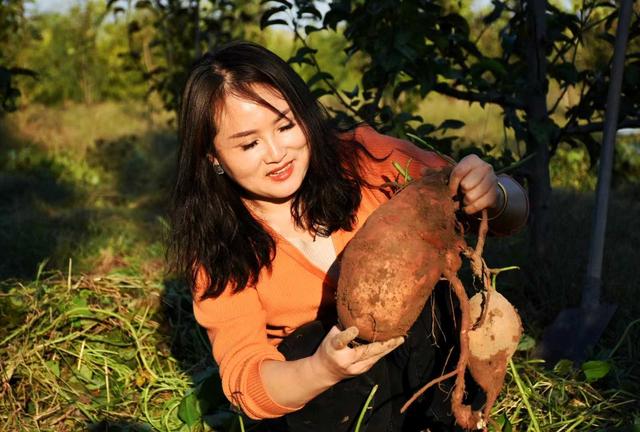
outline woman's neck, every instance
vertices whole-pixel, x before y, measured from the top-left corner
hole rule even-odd
[[[296,226],[291,210],[293,200],[292,198],[285,201],[279,202],[246,199],[245,204],[249,210],[253,213],[255,217],[283,236],[296,232],[302,233],[306,230]]]
[[[291,213],[292,200],[286,203],[280,203],[248,201],[245,204],[255,216],[258,219],[269,229],[281,237],[287,240],[291,245],[297,249],[312,263],[324,272],[329,274],[335,281],[337,277],[337,267],[332,267],[336,258],[336,252],[332,240],[329,236],[317,236],[309,230],[296,225],[293,215]]]

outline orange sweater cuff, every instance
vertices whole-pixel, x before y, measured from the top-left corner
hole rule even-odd
[[[247,375],[247,400],[252,402],[251,407],[243,407],[247,415],[253,419],[276,418],[303,408],[304,404],[298,407],[287,407],[279,404],[272,400],[263,384],[260,371],[263,361],[270,360],[282,361],[282,359],[265,357],[248,365]]]

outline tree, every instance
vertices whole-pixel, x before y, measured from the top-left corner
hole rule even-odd
[[[180,101],[180,93],[190,66],[205,50],[211,49],[217,45],[238,38],[248,38],[253,39],[258,35],[250,33],[257,28],[255,22],[259,7],[258,3],[248,0],[138,0],[134,2],[119,0],[109,0],[107,4],[116,17],[124,16],[128,26],[129,60],[130,65],[143,71],[149,83],[150,91],[160,95],[166,109],[177,112]]]
[[[454,136],[441,136],[440,131],[462,127],[461,122],[451,119],[439,125],[427,124],[410,110],[410,102],[417,97],[425,98],[430,92],[481,105],[492,104],[500,108],[505,126],[527,150],[519,157],[503,148],[501,158],[491,160],[500,167],[510,166],[513,173],[527,180],[532,206],[531,241],[532,253],[539,263],[544,263],[550,196],[549,163],[560,143],[586,147],[594,164],[599,151],[599,144],[592,134],[601,130],[610,70],[610,56],[617,10],[613,1],[586,0],[581,9],[571,12],[562,11],[545,0],[511,1],[493,1],[493,9],[482,19],[480,28],[474,33],[469,20],[455,9],[433,0],[335,0],[319,26],[303,25],[301,18],[319,15],[312,1],[305,0],[273,0],[273,6],[263,14],[263,26],[277,22],[271,19],[277,12],[291,15],[295,33],[304,42],[306,33],[318,31],[342,31],[349,44],[347,55],[363,54],[365,58],[360,85],[352,90],[344,90],[318,65],[317,74],[308,81],[320,93],[329,93],[341,106],[336,115],[377,124],[383,130],[416,137],[420,142],[449,153]],[[639,58],[640,50],[628,50],[625,82],[623,87],[619,127],[640,126]],[[590,48],[584,42],[594,37],[609,49],[605,62],[582,62]],[[305,43],[289,61],[296,63],[317,64],[314,48]],[[640,22],[636,11],[629,40],[637,49],[640,33]],[[568,91],[575,95],[575,102],[567,103],[564,98]],[[483,43],[482,38],[489,38],[494,44]],[[475,149],[491,159],[482,149]],[[551,94],[550,86],[559,90]]]
[[[12,79],[19,75],[24,75],[34,77],[37,75],[31,70],[19,67],[14,65],[16,59],[18,43],[22,34],[26,31],[25,6],[24,0],[2,0],[0,3],[0,44],[3,48],[0,52],[0,115],[13,111],[17,108],[16,100],[20,97],[20,92]]]

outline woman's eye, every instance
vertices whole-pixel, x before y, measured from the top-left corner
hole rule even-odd
[[[240,147],[244,150],[248,150],[256,146],[257,145],[257,141],[253,141]]]
[[[296,125],[292,122],[280,127],[280,132],[283,132],[291,129]]]

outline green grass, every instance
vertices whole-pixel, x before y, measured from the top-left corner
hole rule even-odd
[[[10,121],[4,124],[17,139],[33,143],[52,152],[72,152],[79,157],[84,157],[86,151],[94,146],[96,140],[113,140],[132,135],[143,135],[156,128],[162,128],[174,121],[173,116],[157,107],[160,103],[144,104],[136,102],[119,103],[115,102],[102,102],[89,106],[73,103],[67,103],[59,107],[51,107],[34,104],[25,107],[10,116]]]
[[[96,431],[199,430],[234,431],[264,429],[262,425],[237,415],[224,399],[206,335],[195,322],[187,289],[164,271],[165,206],[176,140],[164,117],[139,106],[94,106],[60,109],[29,108],[1,130],[3,146],[0,150],[0,329],[0,431]],[[619,308],[598,346],[588,356],[594,362],[575,369],[564,363],[549,369],[530,356],[532,340],[539,338],[543,328],[564,308],[578,304],[585,265],[593,199],[590,193],[557,189],[553,195],[548,268],[544,275],[527,261],[527,234],[487,241],[486,258],[490,267],[520,266],[523,270],[508,272],[498,278],[498,287],[520,310],[527,335],[515,357],[493,417],[503,430],[580,431],[608,430],[637,431],[640,427],[640,345],[640,303],[634,301],[640,282],[636,268],[640,258],[636,246],[640,240],[640,186],[617,189],[611,199],[603,278],[606,301],[616,302]],[[53,146],[44,139],[55,124],[61,141]],[[97,116],[115,119],[91,130]],[[593,374],[594,364],[602,374]]]
[[[7,282],[3,284],[2,315],[18,319],[17,325],[5,327],[2,333],[3,357],[3,382],[7,383],[2,400],[2,430],[77,430],[104,420],[146,423],[156,428],[164,426],[171,428],[179,423],[171,416],[190,384],[190,380],[172,357],[167,345],[157,330],[159,323],[152,318],[158,308],[160,285],[128,275],[123,276],[67,278],[56,273],[40,275],[40,279],[28,285]]]

